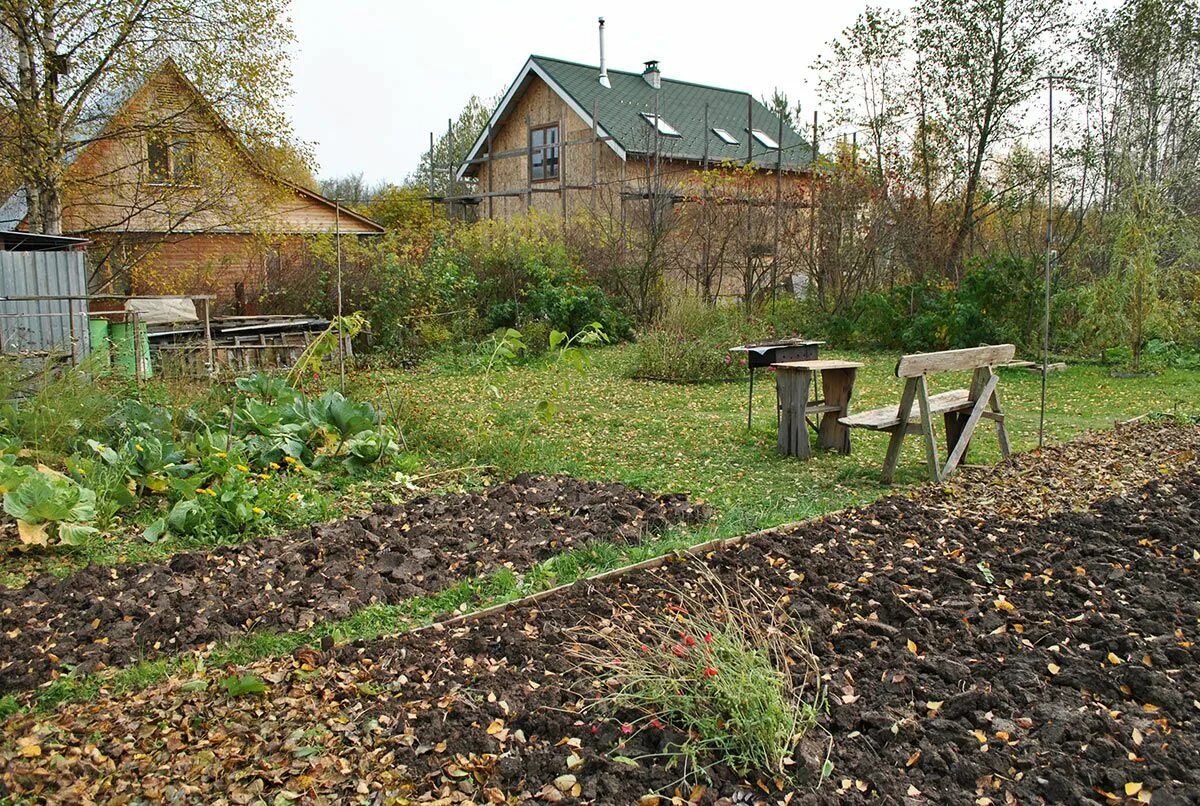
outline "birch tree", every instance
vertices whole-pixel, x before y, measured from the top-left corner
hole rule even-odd
[[[1027,130],[1026,108],[1044,89],[1038,78],[1065,69],[1059,56],[1060,38],[1069,34],[1073,19],[1068,0],[920,0],[916,8],[917,50],[921,52],[926,88],[936,99],[934,115],[957,153],[951,155],[960,187],[947,259],[947,270],[957,277],[972,233],[988,206],[981,202],[981,190],[991,161],[999,146],[1014,143]]]

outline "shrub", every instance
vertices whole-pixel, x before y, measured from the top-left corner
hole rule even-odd
[[[798,741],[815,725],[821,704],[818,666],[810,647],[807,628],[782,616],[783,610],[756,591],[731,591],[712,572],[704,571],[699,585],[691,592],[673,591],[675,602],[659,610],[616,608],[625,618],[585,636],[585,640],[572,651],[582,662],[583,675],[603,694],[591,705],[624,720],[623,733],[655,724],[674,729],[682,737],[672,752],[689,761],[687,768],[704,769],[703,755],[713,755],[741,774],[763,773],[791,778],[794,772],[788,765]]]
[[[1004,255],[993,255],[971,261],[958,286],[948,283],[919,282],[863,294],[854,300],[845,311],[830,318],[826,334],[835,343],[912,352],[970,347],[982,344],[1011,342],[1028,349],[1040,343],[1042,296],[1041,270],[1036,262]]]
[[[651,328],[639,335],[635,360],[628,372],[632,378],[689,383],[697,383],[736,379],[742,377],[746,371],[743,365],[728,352],[729,348],[744,342],[755,326],[747,322],[741,309],[733,306],[712,306],[693,296],[684,296],[673,301],[659,321]]]

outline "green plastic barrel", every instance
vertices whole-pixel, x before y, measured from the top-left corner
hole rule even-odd
[[[109,328],[110,340],[113,346],[115,367],[118,374],[124,377],[135,377],[136,358],[141,357],[141,378],[151,377],[151,366],[150,362],[148,332],[144,323],[137,324],[140,357],[136,355],[132,323],[112,323]]]
[[[91,349],[91,357],[90,362],[94,372],[98,375],[104,376],[109,374],[111,370],[111,345],[109,339],[109,320],[102,318],[91,318],[89,322],[89,333]]]

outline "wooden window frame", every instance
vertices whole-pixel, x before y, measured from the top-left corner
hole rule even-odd
[[[559,122],[553,122],[529,128],[528,141],[529,154],[527,162],[527,173],[530,184],[548,182],[559,182],[562,173],[561,154],[562,130]],[[533,141],[534,132],[551,130],[555,129],[556,139],[553,146],[547,146],[543,136],[543,145],[534,147]],[[542,163],[543,177],[534,179],[533,170],[533,158],[535,149],[542,153]],[[553,150],[556,154],[554,176],[546,176],[546,168],[545,151]]]
[[[197,159],[196,138],[192,135],[180,134],[169,128],[154,128],[145,135],[145,148],[147,169],[146,182],[147,186],[163,188],[171,187],[186,188],[200,187],[195,178]],[[164,147],[166,166],[166,177],[156,179],[152,174],[151,143],[157,139]],[[190,152],[191,171],[193,175],[189,178],[177,176],[176,156],[181,144],[185,144]]]

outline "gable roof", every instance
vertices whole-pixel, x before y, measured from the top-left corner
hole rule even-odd
[[[645,116],[653,117],[657,94],[660,119],[679,132],[680,137],[664,136],[658,138],[659,152],[664,159],[701,162],[706,156],[712,165],[727,161],[744,164],[751,153],[754,162],[764,168],[773,168],[781,155],[785,171],[809,170],[813,159],[811,143],[785,123],[781,151],[769,149],[754,139],[752,153],[749,147],[750,128],[762,130],[773,140],[778,138],[780,117],[748,93],[666,78],[661,79],[661,89],[656,91],[640,73],[609,69],[610,89],[598,83],[599,67],[535,55],[529,58],[488,121],[494,132],[507,118],[510,104],[519,97],[536,77],[545,82],[565,103],[591,127],[594,105],[597,132],[622,160],[631,155],[652,153],[655,146],[654,128]],[[484,128],[458,171],[460,179],[477,173],[480,164],[471,162],[485,152],[488,131]],[[738,141],[736,145],[727,143],[712,130],[721,127]]]
[[[105,139],[105,133],[117,117],[134,99],[139,92],[161,74],[168,73],[178,80],[197,100],[202,111],[212,119],[219,130],[226,135],[237,151],[265,178],[303,197],[333,209],[337,208],[337,203],[317,192],[277,175],[265,167],[216,109],[185,74],[173,59],[168,57],[139,83],[126,84],[99,99],[96,111],[82,119],[78,130],[72,133],[72,140],[76,147],[68,151],[66,162],[68,166],[75,162],[81,153],[94,143]],[[0,227],[15,229],[23,223],[28,214],[28,195],[21,187],[0,204]],[[343,206],[339,209],[341,214],[360,222],[377,233],[384,233],[386,228],[369,218]]]

